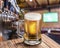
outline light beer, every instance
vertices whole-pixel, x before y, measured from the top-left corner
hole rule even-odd
[[[38,13],[29,13],[25,14],[25,19],[24,17],[25,21],[25,24],[24,22],[25,29],[24,27],[25,31],[24,38],[25,39],[24,42],[25,43],[29,45],[33,45],[38,44],[41,42],[41,26],[42,20],[40,19],[42,19],[40,14]]]

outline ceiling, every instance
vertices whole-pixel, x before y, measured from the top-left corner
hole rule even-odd
[[[30,9],[37,8],[35,9],[39,8],[37,9],[43,8],[47,8],[53,6],[51,7],[60,6],[60,0],[17,0],[18,3],[21,8],[28,8]]]

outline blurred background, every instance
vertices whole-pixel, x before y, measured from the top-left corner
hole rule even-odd
[[[43,21],[42,26],[41,32],[44,33],[51,38],[60,44],[60,0],[0,0],[0,37],[1,39],[0,40],[3,41],[12,39],[17,38],[18,38],[18,36],[16,32],[17,28],[16,30],[17,22],[19,19],[24,19],[24,14],[28,12],[37,12],[41,14],[43,18],[42,21]]]

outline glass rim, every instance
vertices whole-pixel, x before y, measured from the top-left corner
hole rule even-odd
[[[24,15],[24,19],[31,20],[41,20],[42,17],[40,13],[30,12],[29,12]]]

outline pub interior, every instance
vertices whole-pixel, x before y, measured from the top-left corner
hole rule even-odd
[[[0,42],[1,42],[14,39],[19,38],[19,35],[17,33],[17,24],[18,20],[22,20],[21,19],[23,20],[24,19],[24,15],[28,12],[36,12],[41,14],[42,16],[42,22],[43,20],[42,24],[41,33],[44,34],[45,34],[50,38],[56,42],[60,45],[60,0],[0,0]]]

